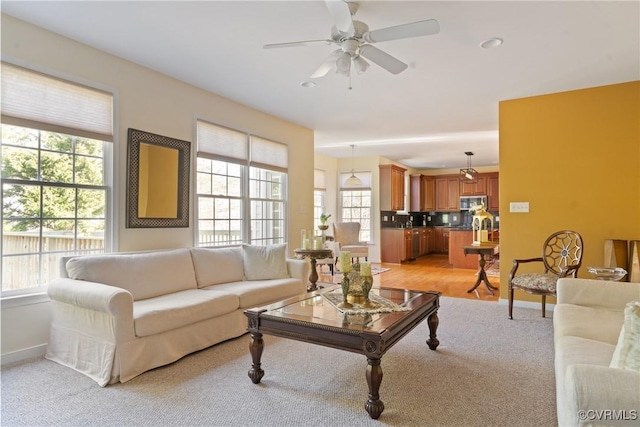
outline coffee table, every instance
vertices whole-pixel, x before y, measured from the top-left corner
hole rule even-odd
[[[248,330],[251,334],[250,351],[252,359],[252,366],[248,374],[254,384],[259,384],[264,375],[264,371],[261,366],[261,357],[264,347],[263,334],[277,336],[362,354],[367,357],[366,378],[369,390],[368,398],[365,403],[365,408],[371,418],[377,419],[385,409],[379,395],[379,391],[383,375],[381,365],[381,358],[389,349],[427,317],[430,337],[425,342],[431,350],[436,350],[439,344],[436,334],[439,321],[437,314],[440,292],[423,292],[401,289],[373,288],[370,292],[387,299],[402,307],[409,307],[411,311],[397,311],[386,313],[354,314],[344,314],[333,305],[323,294],[332,292],[342,294],[339,285],[327,288],[281,301],[268,306],[250,309],[245,311],[248,321]]]

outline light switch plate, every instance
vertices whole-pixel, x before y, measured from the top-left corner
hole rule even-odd
[[[510,202],[510,212],[515,213],[528,213],[529,211],[529,202]]]

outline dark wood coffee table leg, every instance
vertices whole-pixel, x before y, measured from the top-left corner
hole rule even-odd
[[[365,403],[365,408],[372,419],[378,419],[384,409],[384,403],[379,398],[379,389],[382,381],[383,375],[382,369],[380,365],[381,359],[367,358],[368,364],[366,371],[366,377],[369,389],[369,393],[367,401]]]
[[[251,332],[251,340],[249,348],[252,359],[252,367],[247,374],[254,384],[258,384],[261,380],[264,375],[264,372],[261,368],[261,356],[263,351],[264,345],[262,334],[257,332]]]
[[[429,316],[427,320],[429,329],[429,338],[426,342],[431,350],[436,350],[439,344],[439,340],[437,338],[436,334],[439,323],[439,319],[437,315],[437,310]]]

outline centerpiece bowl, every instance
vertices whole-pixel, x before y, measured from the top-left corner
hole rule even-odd
[[[625,269],[617,267],[588,267],[588,271],[598,280],[607,280],[618,281],[624,277],[628,273]]]

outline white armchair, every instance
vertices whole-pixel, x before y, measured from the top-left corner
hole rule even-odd
[[[334,251],[335,258],[338,258],[340,252],[350,252],[352,259],[356,258],[359,262],[359,258],[364,257],[365,261],[368,260],[368,247],[367,242],[359,241],[360,223],[356,222],[344,222],[342,223],[332,223],[334,241],[338,252]]]

